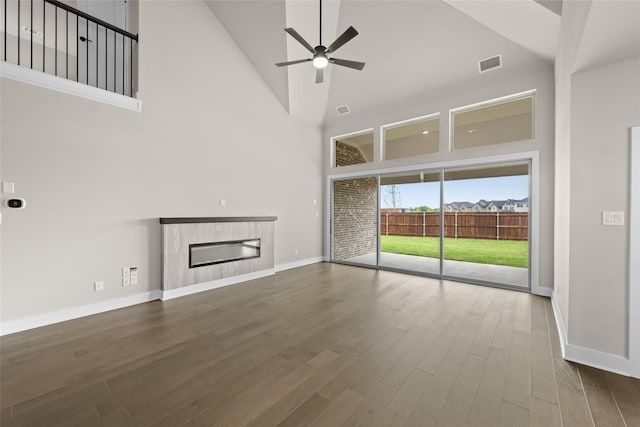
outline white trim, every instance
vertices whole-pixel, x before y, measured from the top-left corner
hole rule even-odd
[[[243,282],[260,278],[273,275],[275,274],[275,270],[271,268],[264,270],[230,277],[192,285],[170,290],[162,291],[162,301],[211,290],[240,283]]]
[[[536,97],[537,89],[532,89],[514,94],[475,103],[460,107],[453,108],[449,110],[449,131],[448,148],[450,153],[456,151],[454,147],[455,129],[455,125],[454,114],[462,112],[469,111],[492,105],[497,105],[519,99],[524,99],[528,97],[532,97],[532,131],[531,140],[535,140],[536,130],[535,122]],[[509,141],[513,143],[518,141]],[[486,144],[490,146],[494,144]]]
[[[625,376],[629,376],[629,371],[630,363],[629,359],[616,355],[582,347],[575,345],[567,344],[563,352],[564,354],[564,359],[570,361],[619,374]]]
[[[484,106],[494,104],[499,104],[513,100],[521,98],[525,98],[533,95],[536,93],[536,89],[531,89],[526,91],[504,96],[467,105],[450,109],[450,113],[463,111],[475,109]]]
[[[314,257],[282,264],[275,265],[275,271],[278,272],[283,271],[308,265],[323,262],[325,257],[320,256],[318,257]]]
[[[629,376],[631,369],[631,363],[629,359],[618,355],[603,352],[579,346],[568,343],[565,326],[559,308],[555,292],[552,294],[551,300],[554,316],[558,331],[561,351],[563,359],[612,372],[622,375]]]
[[[103,103],[138,112],[141,112],[141,102],[140,100],[80,83],[39,71],[34,70],[14,64],[0,61],[0,76],[6,78],[41,87]]]
[[[551,297],[551,302],[554,316],[556,323],[560,343],[561,353],[562,357],[565,358],[565,349],[567,345],[567,339],[566,330],[559,306],[557,300],[556,293],[554,292]]]
[[[411,172],[418,172],[427,169],[454,168],[472,166],[483,166],[493,163],[503,163],[523,161],[527,161],[531,159],[535,156],[539,158],[539,151],[531,151],[527,152],[513,153],[501,155],[482,157],[477,157],[466,159],[451,160],[433,163],[422,163],[413,165],[382,168],[350,172],[336,172],[341,168],[335,168],[329,171],[327,177],[329,180],[347,178],[367,177],[380,174],[381,175],[396,173]]]
[[[629,366],[629,372],[632,377],[640,378],[640,127],[635,127],[631,129],[631,156],[630,168],[631,166],[629,231],[630,240],[629,255],[629,356],[630,361]]]
[[[540,196],[540,177],[539,152],[532,152],[530,158],[530,187],[529,214],[531,239],[530,240],[530,251],[529,268],[531,291],[533,294],[544,295],[539,282],[540,232]]]
[[[366,134],[367,133],[373,133],[375,136],[375,128],[370,128],[335,136],[330,138],[330,168],[337,168],[336,163],[335,165],[336,160],[335,153],[335,144],[336,140],[341,139],[353,137]],[[375,140],[374,142],[374,161],[375,159]]]
[[[0,327],[0,336],[14,333],[88,316],[110,311],[156,300],[166,300],[223,287],[272,275],[277,271],[281,271],[324,261],[323,257],[316,257],[279,265],[274,269],[269,269],[212,281],[167,291],[156,290],[129,296],[86,305],[2,323]]]
[[[380,160],[382,161],[386,160],[385,156],[386,146],[386,142],[385,131],[388,129],[392,129],[415,123],[432,119],[436,118],[440,118],[441,114],[440,112],[430,114],[387,124],[381,125],[380,128]]]
[[[156,300],[161,299],[162,293],[159,289],[152,291],[134,295],[81,306],[54,312],[25,318],[2,323],[0,326],[0,335],[5,335],[57,323],[127,307]]]

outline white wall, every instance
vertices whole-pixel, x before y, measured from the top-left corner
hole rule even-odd
[[[3,211],[1,266],[3,322],[131,295],[160,288],[160,228],[157,217],[182,216],[276,215],[276,265],[322,255],[321,218],[316,218],[316,210],[321,211],[323,173],[320,130],[290,118],[208,8],[199,1],[139,2],[141,114],[8,80],[1,80],[1,180],[16,182],[16,196],[28,199],[25,211]],[[140,284],[124,288],[120,284],[120,268],[139,266]],[[105,280],[105,291],[93,292],[93,281]],[[226,199],[227,207],[220,207],[219,199]]]
[[[571,126],[571,245],[570,277],[571,295],[569,310],[568,340],[571,344],[625,357],[628,355],[628,301],[629,225],[630,153],[631,127],[640,125],[640,57],[574,74],[572,81]],[[626,211],[625,226],[601,226],[601,214],[603,210]]]
[[[442,88],[441,92],[419,95],[415,95],[424,101],[394,105],[390,105],[358,115],[350,114],[332,122],[324,131],[325,173],[361,171],[391,167],[406,166],[477,158],[522,152],[540,151],[540,253],[539,286],[550,289],[553,285],[553,171],[554,104],[553,67],[540,59],[525,70],[516,70],[510,74],[504,73],[485,78],[486,74],[477,79],[455,87]],[[535,108],[536,126],[534,140],[515,142],[449,152],[449,109],[460,107],[525,91],[536,88]],[[330,137],[369,128],[375,128],[374,143],[378,147],[380,136],[379,128],[383,125],[435,113],[441,112],[440,121],[440,151],[437,153],[409,158],[342,167],[333,171],[329,169]]]
[[[577,2],[564,2],[562,11],[561,26],[555,65],[555,136],[554,229],[554,295],[561,318],[557,320],[562,328],[568,328],[568,323],[570,292],[570,275],[569,271],[570,257],[571,183],[571,81],[574,63],[585,27],[591,5],[591,0]]]

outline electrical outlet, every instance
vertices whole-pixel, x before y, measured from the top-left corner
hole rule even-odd
[[[122,285],[125,286],[129,286],[131,284],[130,281],[130,277],[122,277]]]
[[[130,284],[133,285],[137,285],[138,283],[138,278],[137,274],[133,274],[135,275],[131,275],[130,280]]]
[[[298,253],[299,253],[297,248],[295,249],[294,250],[294,255],[296,255],[297,257]]]
[[[619,226],[624,226],[624,215],[625,217],[624,211],[602,211],[602,225]]]
[[[104,282],[102,281],[97,281],[95,282],[94,283],[94,291],[98,292],[104,290]]]
[[[225,207],[226,205],[226,200],[222,199],[220,201],[220,205],[221,207]]]
[[[130,267],[123,267],[122,270],[122,277],[126,277],[130,276]]]

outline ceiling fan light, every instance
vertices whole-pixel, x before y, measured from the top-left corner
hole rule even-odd
[[[323,69],[327,67],[329,62],[327,57],[325,56],[320,56],[320,55],[313,58],[313,66],[318,69]]]

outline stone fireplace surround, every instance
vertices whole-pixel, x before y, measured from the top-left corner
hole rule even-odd
[[[198,217],[176,218],[160,218],[162,233],[162,291],[164,300],[233,284],[275,274],[274,263],[274,246],[275,216],[262,216],[258,217]],[[190,268],[189,261],[190,245],[248,240],[260,240],[259,257],[205,265]]]

